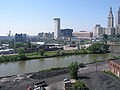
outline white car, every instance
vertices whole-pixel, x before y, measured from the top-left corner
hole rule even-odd
[[[69,78],[65,78],[64,81],[65,82],[67,82],[71,80]]]

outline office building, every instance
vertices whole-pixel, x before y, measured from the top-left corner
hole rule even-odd
[[[21,34],[23,33],[19,34],[16,33],[15,36],[15,42],[26,42],[27,41],[27,37],[26,34]]]
[[[93,36],[93,32],[79,31],[81,32],[74,32],[72,33],[74,37],[75,36],[76,38],[83,39],[91,39]]]
[[[110,35],[115,35],[116,33],[116,28],[114,27],[107,27],[109,28],[105,28],[105,34]]]
[[[114,27],[114,18],[112,12],[112,8],[110,6],[110,9],[108,17],[108,27]]]
[[[115,33],[120,34],[120,6],[117,12],[116,19],[116,28],[117,32]]]
[[[54,32],[50,33],[51,32],[47,33],[41,32],[43,33],[39,33],[37,36],[37,37],[42,38],[46,38],[53,39],[54,37]]]
[[[60,32],[60,37],[68,38],[66,37],[72,37],[72,35],[73,29],[61,29]]]
[[[104,34],[105,30],[103,27],[102,28],[100,24],[96,24],[94,28],[93,35],[93,37],[97,38],[98,37]]]
[[[108,17],[108,26],[105,30],[105,34],[110,35],[112,35],[116,34],[116,30],[114,26],[114,18],[112,12],[112,8],[110,6],[110,9]]]
[[[60,36],[60,18],[55,18],[53,19],[55,22],[55,28],[54,39],[58,39]]]

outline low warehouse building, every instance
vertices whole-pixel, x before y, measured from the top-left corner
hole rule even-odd
[[[120,60],[113,60],[115,61],[110,61],[109,64],[109,70],[117,76],[120,77]]]

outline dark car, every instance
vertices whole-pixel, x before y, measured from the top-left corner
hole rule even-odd
[[[85,67],[87,66],[83,63],[81,63],[80,62],[79,67]]]

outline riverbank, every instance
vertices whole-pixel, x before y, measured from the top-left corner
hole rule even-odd
[[[68,69],[65,67],[64,68],[53,68],[53,69],[49,69],[49,70],[38,71],[40,72],[26,73],[26,74],[22,74],[22,75],[13,75],[13,76],[6,76],[6,77],[2,77],[0,78],[0,88],[1,90],[8,90],[9,89],[9,90],[27,90],[27,89],[30,86],[33,87],[35,83],[35,84],[42,81],[45,81],[47,85],[51,85],[51,84],[54,84],[60,81],[63,81],[64,78],[69,77],[69,74],[68,74]],[[81,68],[79,69],[79,73],[78,74],[81,76],[82,75],[83,77],[86,77],[84,76],[85,75],[89,77],[90,73],[94,73],[95,74],[96,73],[96,63],[92,63],[92,64],[86,64],[86,67],[82,69]],[[103,71],[108,69],[108,61],[104,61],[104,62],[97,62],[97,72]],[[92,79],[92,78],[96,77],[93,74],[90,79],[85,79],[88,80],[88,83],[89,83],[89,80],[91,79],[91,80],[94,80],[94,79]],[[103,76],[103,74],[100,74],[101,76],[100,77],[102,77]],[[94,90],[94,89],[91,89],[91,90]],[[94,76],[94,77],[92,77],[92,76]],[[87,84],[89,86],[89,84]],[[83,78],[82,78],[83,79]],[[96,80],[97,81],[97,80]],[[99,80],[98,80],[99,81]],[[102,81],[101,82],[102,82]],[[106,89],[105,90],[106,90]]]
[[[69,51],[56,51],[52,52],[54,51],[50,52],[45,52],[44,55],[41,55],[35,52],[36,53],[30,53],[24,54],[26,55],[22,58],[21,59],[19,55],[15,55],[3,56],[0,57],[0,63],[6,62],[19,61],[29,60],[36,59],[46,58],[59,57],[72,55],[76,55],[89,54],[99,54],[110,53],[110,51],[108,51],[100,53],[91,53],[87,50],[73,50]]]

